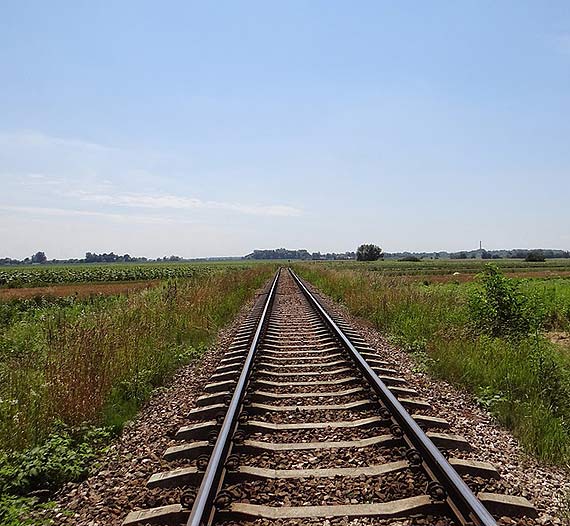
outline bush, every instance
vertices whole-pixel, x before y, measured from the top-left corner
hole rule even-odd
[[[52,505],[48,503],[41,505],[37,505],[37,499],[21,497],[5,494],[0,494],[0,524],[3,526],[53,526],[53,522],[47,518],[43,519],[37,517],[29,517],[30,511],[35,508],[40,508],[49,509]]]
[[[532,330],[540,326],[540,313],[533,312],[529,300],[519,291],[518,283],[504,276],[496,265],[488,265],[480,276],[480,285],[472,294],[469,301],[470,316],[472,327],[479,333],[495,337],[506,336],[525,336]]]
[[[42,445],[19,452],[4,452],[0,454],[0,493],[22,496],[38,490],[47,490],[51,493],[67,482],[80,480],[86,476],[90,465],[98,453],[111,438],[111,434],[109,430],[102,428],[89,428],[73,430],[59,423],[55,430]]]
[[[398,261],[405,262],[421,262],[421,259],[415,256],[406,256],[404,257],[399,259]]]

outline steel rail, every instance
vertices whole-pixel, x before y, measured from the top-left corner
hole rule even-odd
[[[186,526],[202,526],[209,523],[213,512],[214,502],[222,477],[228,452],[231,444],[232,437],[238,422],[239,413],[246,390],[256,351],[265,324],[269,317],[271,307],[275,296],[276,286],[281,270],[280,268],[275,276],[270,289],[252,341],[234,392],[217,438],[189,517]]]
[[[444,488],[446,492],[446,501],[459,521],[463,524],[473,523],[477,526],[497,526],[496,521],[455,470],[384,383],[377,375],[348,338],[292,269],[288,269],[290,273],[311,305],[315,308],[330,329],[350,355],[379,398],[386,407],[409,441],[422,457],[423,465]]]

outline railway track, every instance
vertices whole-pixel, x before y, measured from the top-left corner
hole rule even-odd
[[[154,474],[146,483],[151,488],[177,489],[177,503],[128,513],[123,526],[154,524],[174,525],[301,524],[358,524],[387,524],[405,518],[412,524],[495,526],[499,517],[532,517],[536,513],[527,499],[501,494],[497,470],[490,464],[471,457],[467,440],[448,432],[449,423],[409,387],[387,359],[376,354],[345,321],[328,313],[308,287],[290,270],[281,269],[267,287],[234,338],[205,391],[188,417],[188,424],[176,432],[177,443],[163,453],[173,464],[173,470]]]

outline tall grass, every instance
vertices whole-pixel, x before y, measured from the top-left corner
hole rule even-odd
[[[392,340],[414,354],[422,366],[439,376],[468,388],[475,394],[480,403],[496,415],[499,420],[510,428],[527,450],[543,460],[559,463],[570,462],[570,357],[548,341],[538,328],[560,329],[568,326],[570,307],[570,280],[553,281],[525,280],[519,286],[513,281],[502,281],[503,286],[510,290],[526,315],[534,316],[526,325],[518,320],[515,328],[534,329],[518,334],[506,331],[498,336],[485,329],[492,320],[504,322],[502,317],[493,318],[485,309],[491,309],[477,284],[462,284],[428,285],[364,270],[338,269],[312,264],[298,266],[300,274],[335,299],[344,303],[353,314],[368,319]],[[478,299],[477,310],[473,308],[473,299]]]
[[[119,425],[133,414],[155,386],[160,385],[175,368],[199,355],[210,342],[220,327],[227,323],[260,285],[269,278],[273,270],[272,266],[257,266],[242,270],[229,269],[181,280],[173,280],[155,288],[125,296],[44,306],[11,313],[5,306],[0,329],[0,441],[4,449],[19,449],[41,442],[58,421],[72,426],[86,423]]]

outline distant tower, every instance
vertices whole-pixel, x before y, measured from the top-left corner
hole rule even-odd
[[[480,245],[479,250],[482,250],[482,241],[480,241]]]

